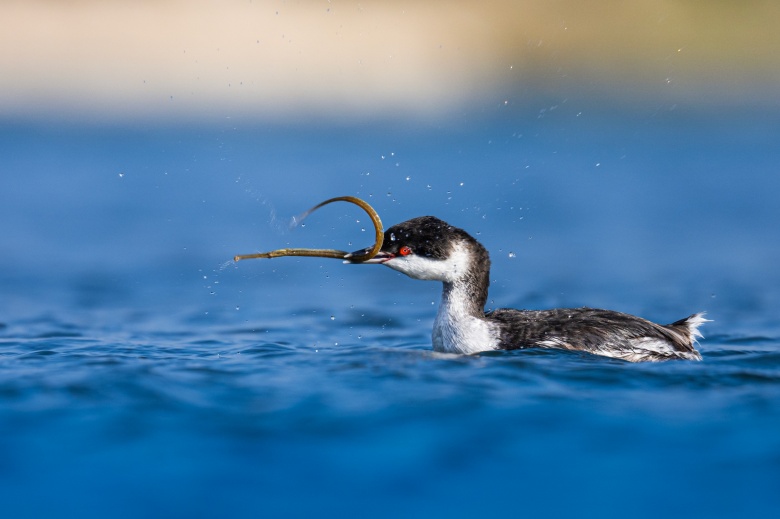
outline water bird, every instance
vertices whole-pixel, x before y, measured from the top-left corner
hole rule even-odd
[[[465,231],[432,216],[421,216],[395,225],[386,230],[377,253],[374,247],[345,254],[345,263],[385,265],[414,279],[440,281],[443,285],[441,302],[433,326],[432,341],[434,351],[464,354],[472,354],[496,350],[514,350],[530,348],[548,348],[579,351],[636,362],[678,359],[702,360],[695,346],[700,335],[699,328],[705,321],[704,313],[697,313],[667,325],[660,325],[642,318],[620,312],[586,307],[543,310],[522,310],[502,308],[488,312],[484,310],[488,294],[490,263],[489,254],[485,247]]]
[[[327,199],[299,216],[299,221],[323,206],[340,201],[352,203],[360,207],[368,214],[375,228],[375,242],[373,246],[350,253],[335,249],[289,248],[235,256],[233,261],[256,258],[273,258],[285,256],[306,256],[344,259],[345,263],[382,264],[417,279],[443,282],[442,300],[434,323],[432,339],[434,351],[469,354],[495,350],[512,350],[532,348],[548,348],[580,351],[635,362],[679,359],[702,360],[695,346],[700,335],[699,326],[708,321],[701,312],[667,325],[660,325],[636,316],[614,311],[583,307],[545,310],[499,309],[485,313],[489,282],[490,261],[488,251],[467,232],[432,216],[417,217],[384,230],[379,215],[367,202],[351,195]]]

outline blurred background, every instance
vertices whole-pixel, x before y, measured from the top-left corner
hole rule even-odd
[[[434,214],[478,235],[493,252],[496,304],[510,305],[531,292],[564,294],[542,303],[641,306],[634,292],[663,291],[675,307],[711,309],[723,284],[756,304],[754,286],[776,282],[780,108],[780,6],[776,2],[610,1],[584,4],[572,1],[406,2],[302,1],[180,2],[79,1],[9,1],[0,3],[0,201],[1,267],[6,291],[17,285],[14,309],[27,296],[37,305],[56,284],[107,305],[115,297],[94,295],[111,280],[141,289],[162,272],[159,282],[214,295],[203,275],[218,273],[235,253],[270,249],[289,244],[346,248],[369,243],[356,207],[327,208],[305,229],[288,230],[289,218],[325,198],[347,194],[362,196],[376,206],[387,225],[421,214]],[[319,273],[292,260],[272,265],[245,265],[262,279],[310,287]],[[341,282],[354,277],[363,285],[393,278],[353,269]],[[630,290],[624,301],[616,301],[609,287]],[[234,292],[223,305],[233,308]]]
[[[376,206],[387,225],[421,214],[435,214],[478,235],[494,253],[497,301],[508,306],[530,291],[566,293],[549,304],[632,304],[597,292],[605,281],[630,290],[667,290],[676,306],[711,308],[722,283],[754,295],[753,285],[777,281],[778,131],[780,127],[780,6],[776,2],[610,1],[584,4],[572,1],[409,2],[302,1],[180,2],[79,1],[8,1],[0,4],[0,173],[0,233],[4,236],[0,261],[7,291],[16,282],[22,295],[69,280],[63,289],[90,292],[112,280],[145,287],[152,272],[166,272],[162,280],[213,295],[201,273],[218,273],[235,253],[292,245],[363,246],[368,242],[357,208],[329,208],[306,229],[288,230],[289,219],[320,200],[342,194],[362,196]],[[296,260],[273,266],[247,265],[262,278],[279,277],[288,285],[312,283]],[[376,282],[376,272],[359,272],[361,283]],[[267,276],[265,269],[279,269],[290,276]]]
[[[699,106],[777,107],[780,6],[768,1],[727,2],[643,0],[584,3],[573,1],[369,1],[256,1],[226,2],[161,0],[157,2],[10,0],[0,5],[4,28],[0,37],[0,114],[7,119],[116,123],[171,123],[177,121],[220,121],[228,118],[244,122],[364,121],[369,119],[448,118],[463,111],[474,112],[504,104],[538,110],[540,97],[560,104],[590,98],[631,106],[637,104],[667,107],[676,103]]]

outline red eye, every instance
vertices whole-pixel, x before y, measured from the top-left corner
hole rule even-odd
[[[399,254],[402,256],[406,256],[412,254],[412,251],[410,247],[406,246],[402,246],[399,250]]]

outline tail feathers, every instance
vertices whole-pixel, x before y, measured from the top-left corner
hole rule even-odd
[[[682,328],[688,332],[691,344],[696,343],[698,338],[704,338],[699,329],[700,326],[707,322],[711,322],[711,320],[704,318],[706,312],[700,312],[675,322],[669,325],[671,327]]]

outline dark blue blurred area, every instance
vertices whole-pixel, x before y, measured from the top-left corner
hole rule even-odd
[[[470,517],[488,515],[655,517],[691,512],[709,517],[758,516],[777,510],[780,475],[779,276],[780,114],[741,110],[692,111],[676,107],[615,109],[572,102],[530,110],[503,107],[432,124],[376,121],[359,125],[234,126],[230,120],[208,125],[106,127],[5,121],[0,127],[0,494],[9,517],[428,516]],[[668,323],[700,310],[708,311],[702,361],[639,366],[567,352],[518,352],[441,358],[430,353],[430,328],[441,288],[383,269],[309,257],[231,262],[233,255],[290,246],[360,249],[373,241],[369,220],[358,208],[346,204],[326,206],[293,229],[291,218],[328,197],[359,195],[375,206],[386,226],[429,213],[467,230],[489,247],[493,263],[489,305],[534,308],[587,305],[617,309]]]
[[[478,236],[493,254],[493,299],[503,306],[553,285],[566,294],[560,304],[624,304],[637,311],[645,292],[667,291],[674,307],[718,309],[718,294],[726,289],[748,307],[760,291],[776,292],[780,243],[777,237],[780,149],[776,144],[780,115],[737,111],[700,113],[676,109],[612,114],[565,105],[533,113],[501,113],[455,120],[435,126],[378,122],[361,126],[232,127],[229,121],[207,127],[99,127],[6,123],[0,129],[0,231],[3,237],[0,280],[17,295],[68,280],[91,288],[116,278],[140,285],[192,287],[198,272],[215,269],[238,253],[292,246],[363,247],[372,241],[365,216],[355,206],[330,206],[307,220],[306,227],[288,230],[290,218],[327,197],[347,194],[363,197],[375,206],[387,226],[421,214],[433,214]],[[268,265],[242,264],[247,271],[270,268],[303,283],[316,282],[318,274],[311,261],[289,260]],[[631,299],[609,302],[610,287],[632,291]],[[388,278],[353,268],[366,282]],[[348,272],[341,266],[325,262],[333,272]]]

